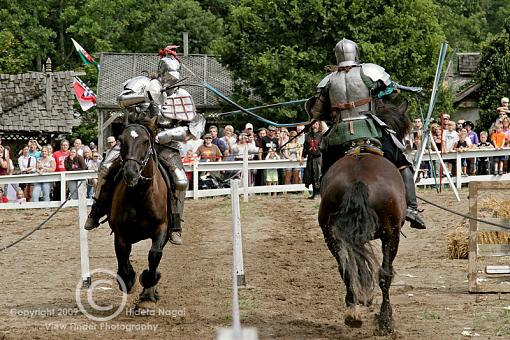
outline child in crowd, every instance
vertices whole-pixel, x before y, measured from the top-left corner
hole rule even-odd
[[[278,185],[278,173],[277,169],[267,169],[266,172],[266,184],[270,186],[274,185]],[[276,160],[280,159],[280,157],[276,152],[275,148],[271,148],[268,153],[266,157],[266,160]],[[278,194],[275,192],[270,194],[271,197],[274,193],[274,197]]]
[[[496,126],[496,132],[491,135],[491,141],[497,151],[504,147],[506,140],[506,135],[503,131],[503,125],[499,122]],[[495,156],[494,159],[494,175],[503,175],[504,170],[503,169],[504,162],[509,158],[506,156]]]
[[[489,157],[482,157],[477,159],[477,175],[488,175],[490,171],[490,161]],[[480,141],[477,145],[478,148],[482,149],[486,149],[493,148],[493,146],[491,142],[487,141],[487,132],[483,130],[480,134]]]
[[[188,149],[185,156],[183,157],[182,158],[182,162],[184,166],[192,166],[196,161],[197,163],[198,159],[192,149]],[[193,171],[185,171],[188,181],[189,189],[192,190],[193,180]]]
[[[8,203],[8,199],[5,195],[4,197],[4,191],[1,187],[0,189],[0,203]]]
[[[26,198],[25,198],[23,190],[20,189],[17,193],[16,198],[16,202],[20,204],[25,203],[27,202]]]
[[[471,141],[468,137],[467,135],[467,131],[465,128],[461,128],[459,132],[459,139],[455,147],[456,151],[461,153],[466,151],[470,148],[472,147]],[[468,176],[467,172],[468,160],[469,159],[463,158],[462,161],[462,175],[463,177]]]

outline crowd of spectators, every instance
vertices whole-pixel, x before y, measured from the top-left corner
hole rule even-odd
[[[11,148],[3,143],[0,137],[0,175],[27,174],[37,174],[42,175],[55,172],[82,170],[97,170],[102,158],[97,149],[96,145],[92,142],[89,146],[83,145],[81,139],[75,139],[71,148],[69,141],[65,140],[60,141],[60,149],[54,152],[51,144],[41,146],[36,139],[30,139],[26,145],[23,145],[18,154],[11,152]],[[60,200],[60,182],[38,182],[36,183],[11,183],[17,203]],[[78,195],[76,181],[68,181],[66,191],[71,194],[73,199],[77,199]],[[0,197],[2,204],[7,202],[9,184],[1,187]],[[96,180],[91,180],[87,185],[87,197],[92,198],[94,194],[94,188],[97,182]]]
[[[190,165],[196,162],[214,162],[243,160],[245,156],[250,160],[258,160],[279,159],[293,161],[301,161],[303,152],[304,134],[300,133],[305,126],[289,129],[284,127],[278,128],[274,126],[262,127],[254,131],[253,123],[246,123],[243,129],[237,130],[231,125],[226,125],[221,128],[215,125],[211,125],[201,139],[197,139],[191,136],[185,141],[181,143],[181,156],[185,165]],[[249,185],[301,184],[302,180],[302,169],[298,167],[284,169],[251,170],[249,176]],[[237,172],[226,172],[222,174],[213,174],[216,176],[220,175],[224,177],[235,176]],[[191,183],[193,173],[187,172]]]
[[[253,123],[246,123],[243,129],[237,129],[231,125],[222,126],[210,125],[203,137],[198,139],[190,135],[188,139],[180,144],[181,157],[185,165],[191,165],[196,162],[214,162],[242,160],[246,155],[249,160],[277,159],[303,162],[307,155],[304,149],[305,141],[304,126],[300,125],[295,128],[269,126],[258,128],[255,132]],[[16,154],[12,154],[10,148],[2,143],[0,137],[0,175],[36,173],[41,174],[55,172],[83,170],[87,169],[97,171],[104,156],[99,154],[95,144],[84,145],[80,139],[75,139],[71,148],[68,140],[62,140],[56,152],[51,145],[41,146],[36,139],[32,139]],[[498,149],[510,146],[510,111],[508,98],[502,98],[501,105],[497,108],[498,116],[488,131],[479,131],[471,121],[451,121],[448,113],[430,124],[431,138],[426,148],[432,149],[432,143],[443,153],[489,148]],[[295,166],[284,169],[251,170],[248,185],[299,184],[303,182],[303,168]],[[508,163],[508,156],[500,157],[480,157],[462,160],[462,176],[487,174],[500,175],[510,170]],[[13,185],[19,200],[36,201],[60,200],[60,182],[50,183],[41,183]],[[413,120],[413,130],[409,138],[409,144],[413,149],[418,150],[423,136],[423,122],[418,118]],[[431,162],[424,160],[420,167],[422,177],[439,176],[441,171],[439,162]],[[88,180],[87,185],[87,197],[92,199],[97,180]],[[72,198],[77,199],[76,181],[68,181],[67,190],[72,194]],[[106,154],[117,142],[114,137],[108,137]],[[5,201],[7,194],[7,185],[0,188],[0,200]],[[453,173],[455,164],[451,161],[446,161],[447,169],[442,170]],[[223,172],[221,176],[235,176],[236,172]],[[192,172],[187,172],[188,178],[192,184]]]
[[[246,123],[243,130],[236,130],[231,124],[219,128],[215,125],[210,125],[202,138],[197,139],[190,135],[188,139],[179,146],[184,165],[191,165],[196,162],[242,161],[245,155],[251,160],[279,159],[293,161],[302,161],[304,137],[303,131],[304,125],[291,129],[271,126],[258,128],[255,132],[253,123]],[[84,145],[80,139],[74,139],[72,146],[67,139],[62,139],[54,152],[52,145],[40,145],[38,141],[32,138],[17,153],[11,153],[9,146],[4,145],[0,137],[0,175],[25,174],[45,174],[55,172],[83,170],[98,170],[104,155],[100,155],[95,144]],[[40,182],[32,183],[11,184],[18,202],[27,201],[34,202],[41,201],[60,200],[60,182]],[[285,169],[263,170],[251,170],[249,180],[249,185],[301,184],[303,175],[301,166]],[[77,199],[77,181],[67,181],[66,193],[71,194],[71,199]],[[97,179],[87,181],[87,198],[93,198]],[[105,154],[117,143],[114,137],[108,137]],[[8,185],[4,185],[0,193],[0,200],[7,201]],[[218,175],[224,177],[238,175],[234,172],[225,172]],[[192,184],[192,172],[187,172],[188,178]]]
[[[432,142],[441,153],[458,152],[464,152],[469,150],[492,149],[497,150],[510,147],[510,118],[509,99],[505,97],[501,99],[501,104],[497,109],[497,117],[492,124],[488,131],[483,131],[477,130],[474,123],[470,121],[460,120],[456,122],[450,119],[450,115],[444,114],[441,119],[438,119],[430,124],[430,128],[431,138],[426,148],[433,149]],[[478,175],[502,175],[510,171],[508,160],[508,156],[500,156],[498,157],[486,157],[464,158],[461,165],[461,176]],[[413,121],[413,128],[412,135],[409,139],[413,149],[418,150],[422,139],[423,131],[423,122],[418,118]],[[423,161],[420,167],[421,177],[427,178],[433,175],[439,177],[441,172],[441,167],[438,161],[433,162]],[[447,170],[450,174],[454,172],[455,160],[444,160],[448,169],[443,169],[443,173]]]

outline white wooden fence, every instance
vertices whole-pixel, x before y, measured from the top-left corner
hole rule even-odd
[[[196,163],[185,167],[185,171],[193,171],[193,190],[188,190],[186,196],[194,199],[224,195],[230,195],[230,188],[209,189],[199,190],[199,177],[206,172],[215,171],[239,171],[241,180],[240,192],[246,202],[250,194],[276,192],[298,192],[308,190],[303,184],[298,184],[267,186],[249,186],[249,177],[251,172],[255,170],[297,168],[302,168],[298,161],[280,160],[249,161],[245,159],[241,161],[233,161]],[[82,180],[97,178],[97,172],[90,170],[63,172],[39,175],[35,174],[30,174],[6,176],[0,176],[0,187],[5,184],[16,183],[61,182],[60,191],[61,201],[14,203],[8,203],[0,204],[0,209],[41,208],[55,208],[61,205],[65,200],[66,187],[64,183],[70,180]],[[510,180],[510,174],[497,176],[491,175],[461,177],[461,170],[462,159],[469,158],[503,156],[510,155],[510,147],[499,150],[489,149],[476,149],[460,153],[454,152],[441,155],[444,160],[456,160],[457,170],[453,177],[458,189],[464,184],[474,181],[489,181]],[[417,185],[434,185],[440,179],[429,178],[421,179]],[[422,161],[439,160],[436,154],[429,155],[426,151]],[[68,200],[66,207],[78,207],[78,200]],[[92,200],[88,198],[87,205],[92,204]],[[442,183],[447,184],[445,178]]]
[[[452,174],[452,176],[457,188],[461,188],[462,184],[466,184],[472,181],[491,181],[510,180],[510,174],[500,175],[479,175],[462,177],[462,159],[470,159],[490,157],[498,156],[499,157],[510,155],[510,148],[504,148],[499,150],[491,149],[475,149],[463,152],[453,152],[442,154],[441,156],[443,160],[455,160],[456,164],[456,173]],[[417,184],[418,186],[425,185],[433,185],[439,182],[439,178],[434,179],[433,176],[428,178],[420,180]],[[430,154],[426,151],[424,154],[422,162],[431,161],[438,161],[438,156],[432,152]],[[442,181],[443,184],[449,184],[445,176]]]

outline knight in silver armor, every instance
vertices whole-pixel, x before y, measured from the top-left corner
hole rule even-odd
[[[426,229],[425,223],[419,215],[417,204],[412,168],[412,163],[404,153],[401,144],[384,122],[375,116],[376,100],[397,92],[400,86],[394,82],[384,68],[376,64],[366,63],[359,63],[359,50],[356,43],[347,39],[343,39],[335,45],[335,54],[337,62],[333,72],[327,75],[318,85],[317,94],[306,102],[305,109],[313,119],[330,122],[332,126],[324,137],[321,145],[322,153],[322,171],[324,175],[331,165],[342,156],[345,151],[346,145],[352,145],[360,142],[371,143],[381,146],[385,156],[399,168],[405,185],[406,191],[407,210],[406,219],[411,222],[411,227],[418,229]]]
[[[158,65],[158,76],[151,78],[144,76],[137,76],[126,81],[123,85],[123,90],[118,97],[118,105],[126,110],[128,115],[143,115],[152,117],[157,116],[157,120],[159,131],[156,137],[156,145],[158,153],[158,159],[165,168],[170,178],[172,189],[169,198],[169,239],[171,243],[182,244],[181,232],[182,228],[181,223],[185,196],[188,182],[180,156],[178,143],[184,141],[189,133],[199,138],[205,127],[205,121],[202,116],[196,113],[196,109],[191,97],[187,91],[174,86],[180,79],[180,62],[175,51],[178,46],[172,46],[165,47],[159,54],[161,58]],[[97,194],[90,214],[85,225],[85,229],[90,230],[99,226],[99,220],[106,212],[97,206],[102,202],[108,202],[108,197],[101,197],[101,189],[98,184]],[[99,173],[99,183],[106,184],[108,180],[110,166],[105,165]],[[176,122],[185,122],[188,126],[176,125]],[[114,164],[118,157],[110,160],[110,164]]]

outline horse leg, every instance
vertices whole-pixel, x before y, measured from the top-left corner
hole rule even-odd
[[[115,249],[118,265],[118,279],[119,287],[122,291],[123,288],[120,282],[121,279],[125,285],[126,293],[130,293],[133,287],[136,282],[136,274],[133,268],[129,259],[132,247],[131,244],[127,243],[123,240],[116,236],[114,241]]]
[[[399,240],[398,230],[387,238],[382,239],[382,244],[383,260],[380,272],[379,283],[382,293],[383,300],[381,306],[380,312],[377,317],[380,331],[385,334],[393,332],[394,328],[392,314],[392,310],[389,293],[391,284],[394,276],[393,263],[398,250]]]
[[[344,319],[344,323],[348,326],[352,328],[360,328],[364,322],[361,319],[360,310],[358,304],[356,303],[349,273],[343,270],[340,264],[339,264],[338,268],[343,281],[346,287],[346,292],[345,301],[347,309]]]
[[[362,325],[362,321],[360,317],[358,308],[354,297],[354,293],[352,289],[351,280],[349,275],[347,271],[342,268],[340,259],[338,256],[338,250],[339,246],[331,234],[330,228],[326,225],[320,225],[328,248],[335,258],[337,260],[339,273],[346,287],[346,292],[345,301],[347,308],[346,315],[344,321],[347,326],[354,328],[360,328]]]
[[[143,290],[140,295],[139,298],[138,308],[149,309],[153,307],[155,303],[160,299],[157,291],[156,286],[161,277],[161,273],[157,271],[162,256],[164,244],[166,244],[167,236],[166,232],[161,232],[157,237],[152,239],[152,245],[148,255],[149,268],[144,270],[140,276],[140,281],[143,287]]]

